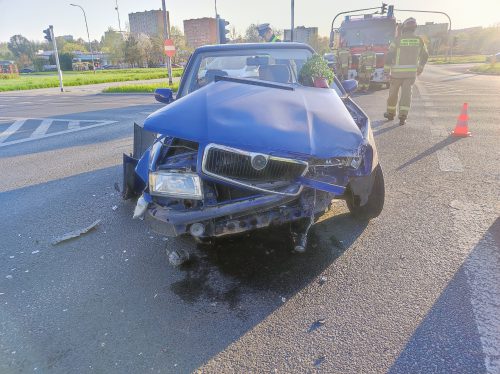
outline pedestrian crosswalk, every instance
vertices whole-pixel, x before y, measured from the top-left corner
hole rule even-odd
[[[118,122],[109,120],[87,120],[59,118],[24,118],[0,117],[0,147],[12,145],[36,140],[63,134],[70,133],[108,125]]]

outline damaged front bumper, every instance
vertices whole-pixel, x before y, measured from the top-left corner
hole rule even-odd
[[[304,192],[298,197],[275,195],[265,195],[233,202],[204,207],[203,209],[179,210],[170,209],[155,203],[151,203],[144,214],[153,231],[166,236],[176,236],[184,234],[190,234],[197,238],[218,237],[231,234],[235,234],[266,227],[275,226],[302,219],[324,212],[328,209],[333,196],[327,193],[317,193],[313,189]]]

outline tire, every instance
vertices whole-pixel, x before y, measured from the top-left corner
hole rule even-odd
[[[371,192],[365,205],[361,206],[360,203],[360,196],[354,195],[350,189],[347,192],[346,200],[347,206],[352,216],[360,220],[369,220],[378,216],[379,216],[383,209],[385,196],[385,187],[383,173],[379,164],[373,172],[374,174],[374,178]]]

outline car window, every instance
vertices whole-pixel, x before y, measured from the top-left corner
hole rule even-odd
[[[297,73],[303,65],[312,55],[311,51],[307,49],[294,49],[252,49],[237,51],[224,51],[201,53],[197,56],[188,73],[181,92],[181,96],[185,95],[198,89],[214,81],[216,76],[226,76],[238,78],[246,78],[270,81],[281,83],[297,83]]]

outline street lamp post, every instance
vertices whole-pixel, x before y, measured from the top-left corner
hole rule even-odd
[[[78,7],[82,10],[84,17],[86,28],[88,39],[89,46],[91,54],[92,63],[93,69],[94,74],[96,70],[95,68],[94,57],[91,43],[89,33],[86,15],[85,11],[82,6],[81,6],[77,4],[69,4],[72,6]]]

